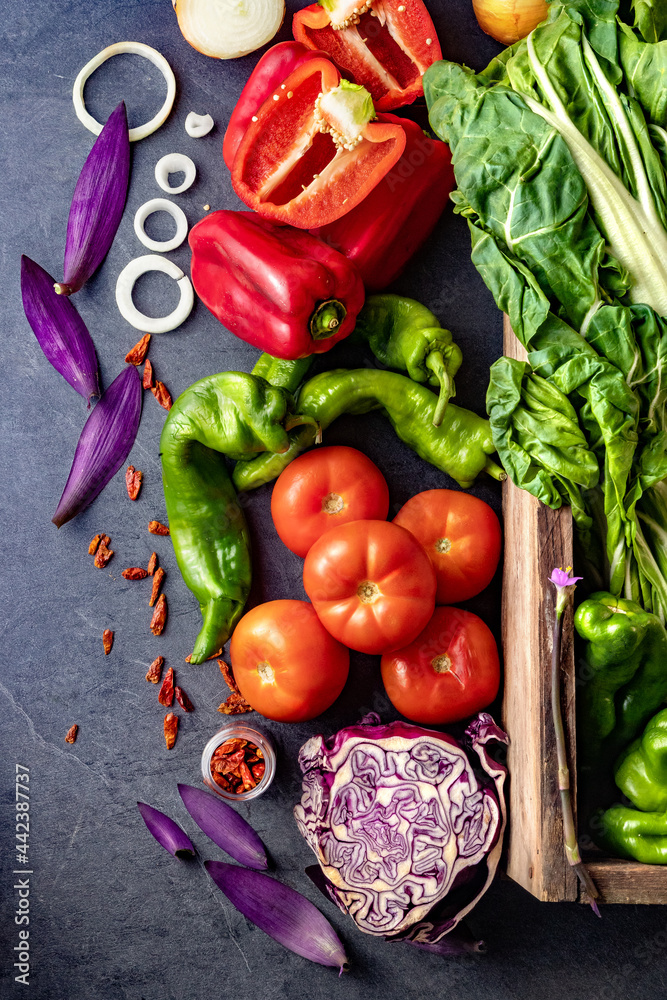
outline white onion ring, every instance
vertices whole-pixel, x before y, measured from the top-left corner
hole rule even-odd
[[[164,333],[174,330],[186,320],[192,309],[194,301],[193,287],[189,279],[173,261],[152,253],[132,260],[118,276],[116,288],[116,299],[119,310],[126,321],[139,330],[153,334]],[[147,317],[138,310],[132,301],[132,291],[137,278],[150,271],[159,271],[165,273],[176,281],[180,289],[181,297],[179,304],[173,312],[164,317]]]
[[[199,138],[208,134],[212,129],[215,123],[210,114],[200,115],[194,112],[190,112],[187,116],[185,122],[185,130],[188,135],[194,138]]]
[[[172,70],[165,58],[158,51],[143,43],[135,42],[120,42],[109,46],[100,52],[82,68],[76,78],[73,89],[73,101],[77,116],[84,126],[94,134],[99,135],[103,126],[90,115],[86,108],[83,95],[85,83],[91,74],[110,58],[116,55],[126,53],[139,55],[147,59],[157,67],[164,77],[167,84],[167,96],[161,109],[149,122],[129,130],[129,138],[131,142],[141,140],[154,132],[164,123],[172,109],[176,92],[176,81]]]
[[[156,198],[145,203],[137,210],[134,220],[134,230],[141,243],[150,250],[164,253],[175,249],[182,244],[188,234],[188,221],[182,209],[166,199]],[[174,220],[176,224],[176,234],[167,241],[155,241],[147,235],[144,228],[145,222],[149,215],[159,211],[163,211],[169,214]]]
[[[155,177],[159,186],[163,191],[173,194],[179,194],[190,188],[196,177],[196,168],[194,162],[186,155],[179,153],[170,153],[162,157],[155,166]],[[180,185],[174,186],[169,185],[169,174],[182,171],[186,174],[184,180]]]

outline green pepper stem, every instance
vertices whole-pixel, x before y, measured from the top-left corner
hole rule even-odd
[[[484,465],[484,471],[499,482],[504,482],[507,478],[507,474],[504,469],[489,458]]]
[[[455,394],[452,377],[448,373],[441,351],[433,351],[426,357],[425,364],[436,376],[440,383],[440,389],[438,401],[433,416],[433,425],[438,428],[441,424],[449,401]]]
[[[572,806],[565,734],[561,708],[560,674],[562,626],[562,609],[556,611],[553,629],[551,672],[551,705],[557,751],[558,771],[558,781],[561,803],[565,854],[570,865],[574,870],[587,896],[593,911],[600,916],[596,901],[599,897],[599,893],[587,869],[580,856]]]
[[[292,414],[285,419],[284,428],[288,432],[296,427],[305,425],[314,427],[316,431],[315,443],[321,443],[322,439],[322,429],[320,424],[315,418],[301,414]]]
[[[331,299],[320,302],[309,320],[310,335],[316,340],[326,339],[334,335],[345,318],[347,311],[343,303],[336,299]]]

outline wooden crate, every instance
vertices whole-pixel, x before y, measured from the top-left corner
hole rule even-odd
[[[510,738],[508,761],[510,777],[508,795],[510,817],[507,850],[507,874],[539,899],[546,901],[575,901],[580,897],[577,879],[565,858],[557,774],[556,750],[550,706],[551,627],[554,614],[555,588],[547,581],[553,568],[573,565],[572,520],[569,507],[555,512],[507,480],[503,487],[505,546],[503,586],[502,630],[505,678],[504,683],[503,721]],[[653,866],[607,857],[598,852],[585,859],[604,903],[667,903],[667,866]],[[573,797],[576,802],[575,665],[571,608],[564,617],[562,656],[562,711],[568,737],[568,751]],[[526,357],[505,316],[504,354],[522,360]]]

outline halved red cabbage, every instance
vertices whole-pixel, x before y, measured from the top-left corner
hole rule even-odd
[[[508,738],[488,713],[481,713],[466,729],[466,742],[474,756],[477,774],[466,752],[451,735],[400,722],[383,725],[373,712],[356,725],[344,729],[328,739],[313,736],[300,750],[299,761],[304,775],[302,800],[293,810],[300,831],[318,859],[332,899],[367,933],[429,945],[437,944],[469,912],[490,885],[500,858],[506,815],[503,791],[506,768],[490,757],[485,745],[492,741],[507,743]]]

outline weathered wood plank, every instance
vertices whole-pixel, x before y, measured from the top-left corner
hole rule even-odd
[[[505,531],[502,626],[505,677],[503,709],[504,724],[511,740],[508,752],[510,817],[507,874],[538,898],[546,901],[577,900],[577,881],[565,858],[557,777],[556,752],[550,706],[551,625],[553,621],[555,589],[547,582],[552,568],[572,564],[572,525],[569,509],[552,511],[529,494],[516,488],[509,480],[504,484],[503,505]],[[571,615],[566,615],[563,648],[563,715],[569,738],[569,760],[575,761],[574,668]],[[505,354],[524,360],[526,356],[505,319]]]
[[[667,866],[642,864],[637,862],[608,857],[600,857],[586,860],[588,869],[601,895],[601,902],[607,904],[617,903],[634,904],[667,904]]]

